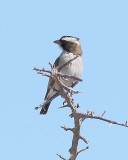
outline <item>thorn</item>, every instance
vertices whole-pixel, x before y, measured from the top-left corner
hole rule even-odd
[[[51,62],[49,62],[49,64],[51,68],[52,70],[53,68],[53,66]]]
[[[70,106],[68,106],[68,105],[64,105],[58,108],[59,109],[65,108]]]
[[[64,100],[63,105],[65,105],[66,101],[65,102]]]
[[[106,111],[105,111],[99,116],[102,117],[105,115]]]
[[[35,110],[38,110],[39,108],[40,107],[35,107]]]
[[[89,149],[89,146],[87,146],[86,149]]]
[[[74,116],[72,112],[69,116],[69,117],[73,118]]]
[[[80,107],[79,102],[76,107],[79,108]]]
[[[60,159],[65,160],[67,160],[65,158],[58,154],[56,155],[60,157]]]
[[[109,125],[109,129],[112,125],[112,124],[111,122]]]

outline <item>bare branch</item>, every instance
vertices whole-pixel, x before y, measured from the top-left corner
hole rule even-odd
[[[65,126],[61,126],[61,128],[62,128],[66,131],[70,131],[74,132],[74,128],[70,128]]]
[[[60,155],[58,154],[56,155],[60,157],[59,158],[63,160],[68,160],[66,159]]]
[[[77,154],[77,155],[82,152],[86,150],[87,149],[82,149],[78,151]]]
[[[66,105],[62,104],[64,105],[58,108],[63,108],[68,107],[72,110],[71,111],[70,117],[73,118],[74,122],[74,127],[72,128],[64,126],[60,126],[66,131],[71,131],[73,134],[72,142],[71,146],[69,150],[70,154],[70,156],[69,160],[76,160],[76,158],[80,152],[84,151],[90,147],[87,147],[78,151],[78,146],[79,140],[81,140],[87,144],[88,144],[88,141],[82,135],[81,137],[80,131],[82,124],[82,122],[86,119],[96,119],[104,121],[110,124],[111,125],[113,124],[122,126],[127,127],[128,127],[128,125],[127,120],[125,123],[121,123],[111,120],[102,117],[105,115],[106,111],[104,111],[101,115],[97,116],[96,117],[93,111],[87,111],[87,113],[82,113],[78,112],[79,105],[75,105],[72,96],[74,94],[79,93],[78,91],[74,91],[74,90],[68,87],[64,84],[63,85],[62,79],[68,80],[70,78],[78,81],[82,81],[82,80],[76,77],[69,75],[65,75],[59,72],[63,69],[62,68],[71,63],[71,61],[75,60],[78,56],[76,56],[76,57],[70,60],[59,68],[60,69],[56,69],[54,65],[53,65],[49,62],[51,69],[51,71],[47,70],[46,71],[43,67],[42,69],[35,68],[32,70],[36,70],[38,74],[49,77],[54,79],[54,81],[58,84],[59,88],[59,91],[54,88],[52,89],[56,90],[57,93],[65,99]],[[57,154],[62,160],[66,160],[65,158],[58,154]],[[35,109],[41,108],[44,103],[42,104],[41,104],[37,107]]]
[[[88,143],[88,142],[84,137],[80,135],[79,138],[85,142],[87,145]]]
[[[64,108],[69,107],[68,105],[64,105],[58,108],[60,109]]]
[[[85,113],[86,114],[80,113],[78,113],[81,118],[85,118],[88,119],[86,118],[95,119],[101,120],[107,122],[111,124],[114,124],[126,127],[128,127],[127,123],[125,122],[126,123],[122,123],[108,119],[104,118],[100,116],[89,115]]]
[[[50,73],[52,72],[48,70],[46,70],[43,68],[35,68],[32,70],[34,70],[38,72],[43,72],[41,73],[45,72]]]
[[[39,72],[36,73],[43,75],[41,76],[45,76],[51,78],[52,78],[52,76],[45,73]]]
[[[51,69],[55,68],[53,64],[50,62],[49,63],[49,64],[51,68]]]
[[[68,92],[73,94],[77,94],[81,92],[73,90],[72,89],[68,87],[64,84],[58,79],[59,82],[62,88],[62,85],[64,89]]]
[[[45,76],[44,73],[45,72],[50,73],[48,74],[52,74],[53,70],[55,72],[54,70],[57,70],[54,68],[54,64],[53,66],[49,61],[51,68],[52,66],[52,71],[44,69],[45,68],[34,68],[33,70],[37,71],[38,74],[43,74],[41,75]],[[58,77],[61,77],[66,79],[67,78],[73,79],[78,81],[82,81],[82,79],[80,79],[80,78],[69,75],[63,74],[57,71],[56,74]],[[47,75],[46,74],[46,76],[47,76]]]
[[[77,152],[77,157],[78,155],[78,154],[82,152],[87,150],[88,149],[89,149],[88,145],[86,148],[82,149]]]
[[[67,78],[73,79],[79,81],[81,81],[82,83],[83,80],[79,78],[69,75],[60,73],[59,71],[57,74],[57,76],[59,76],[66,79]]]

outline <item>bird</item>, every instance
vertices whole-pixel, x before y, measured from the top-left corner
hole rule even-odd
[[[83,54],[80,42],[80,39],[76,37],[70,36],[62,36],[59,40],[55,40],[54,43],[58,45],[62,50],[62,51],[59,57],[55,60],[54,65],[54,66],[59,73],[60,71],[60,73],[72,76],[79,78],[81,77],[83,71],[83,67],[82,54]],[[43,104],[41,104],[41,109],[40,114],[46,114],[48,111],[50,105],[53,99],[54,99],[59,96],[59,93],[56,91],[60,89],[59,88],[58,84],[51,78],[49,78],[49,80],[46,94],[44,100]],[[74,79],[69,78],[63,79],[61,77],[61,80],[65,86],[73,88],[79,81]],[[63,65],[66,64],[68,65]]]

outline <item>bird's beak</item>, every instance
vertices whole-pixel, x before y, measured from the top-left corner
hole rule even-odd
[[[54,43],[59,44],[60,44],[60,41],[59,40],[55,40]]]

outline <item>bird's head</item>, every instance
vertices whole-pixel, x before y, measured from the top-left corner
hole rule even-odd
[[[54,43],[58,44],[62,49],[63,50],[68,51],[66,52],[70,52],[77,55],[82,55],[82,52],[79,38],[71,36],[65,36],[61,37],[59,40],[55,40]]]

